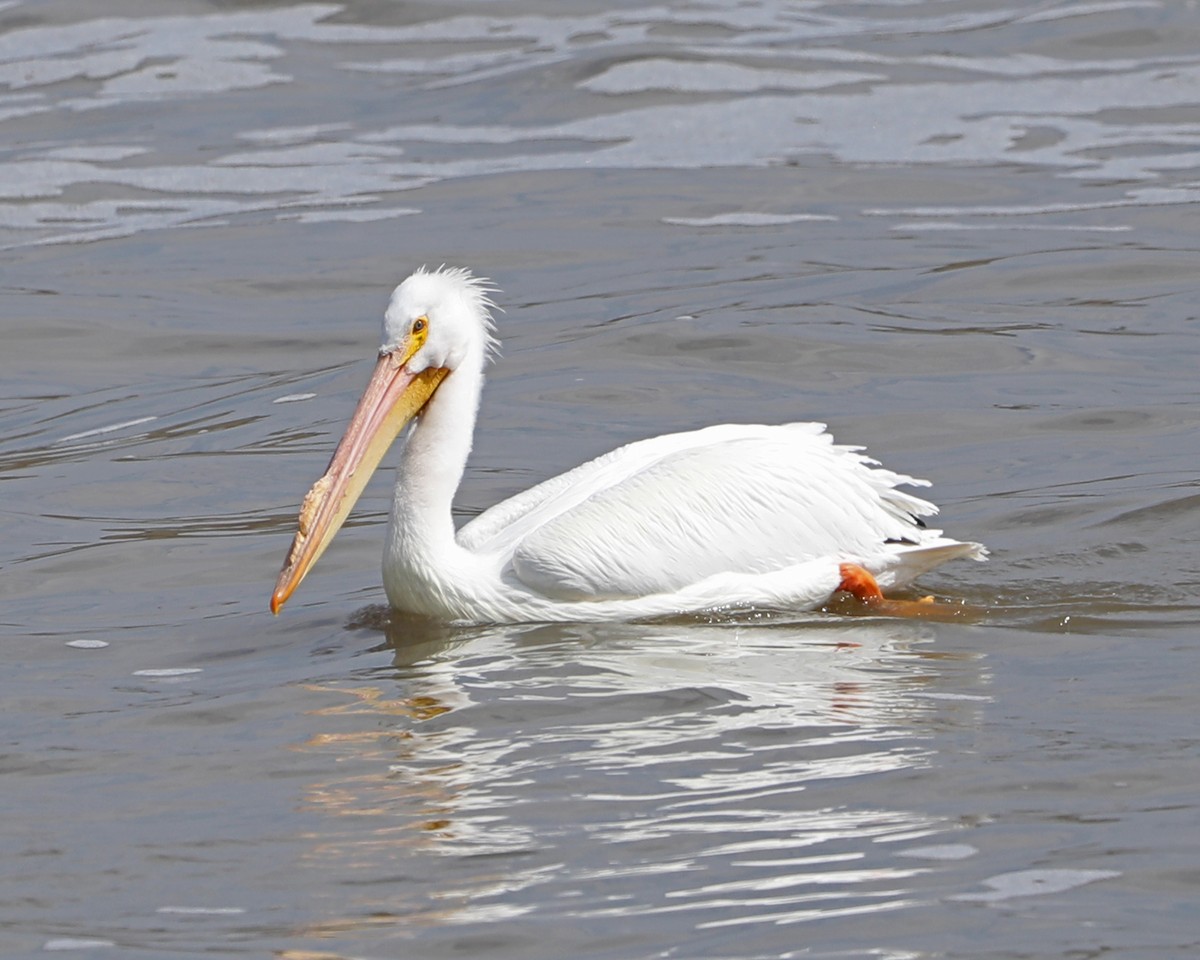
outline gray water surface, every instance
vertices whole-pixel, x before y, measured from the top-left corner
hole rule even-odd
[[[1193,957],[1200,943],[1196,679],[1200,671],[1196,202],[1200,201],[1200,17],[1194,4],[1165,2],[591,3],[289,3],[0,2],[0,412],[0,620],[7,666],[0,674],[0,952],[7,956],[370,958],[856,958]],[[419,264],[470,266],[498,283],[503,354],[491,371],[459,507],[462,517],[621,442],[721,421],[819,419],[896,470],[930,478],[949,534],[988,543],[991,562],[943,567],[922,586],[984,610],[976,619],[920,623],[823,614],[749,622],[438,629],[389,614],[378,569],[391,480],[382,470],[346,529],[278,620],[265,611],[303,493],[324,467],[369,370],[389,289]]]

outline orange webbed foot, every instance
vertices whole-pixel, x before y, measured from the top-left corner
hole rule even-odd
[[[843,562],[839,567],[840,581],[836,592],[850,594],[868,613],[886,616],[949,619],[961,616],[967,612],[965,607],[940,603],[931,595],[912,600],[894,599],[885,597],[875,577],[861,565]]]
[[[856,564],[848,563],[843,563],[838,567],[841,580],[837,588],[838,592],[847,592],[862,602],[870,604],[877,603],[885,598],[875,578],[868,570]]]

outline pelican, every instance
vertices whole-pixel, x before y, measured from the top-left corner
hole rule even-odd
[[[454,623],[629,620],[722,611],[796,611],[816,609],[844,590],[886,613],[904,613],[918,601],[884,600],[881,589],[899,586],[952,558],[985,558],[982,544],[951,540],[919,520],[938,511],[934,505],[897,487],[925,487],[929,482],[885,470],[855,447],[835,445],[824,424],[799,422],[776,425],[725,424],[633,442],[501,502],[455,531],[451,505],[470,452],[486,364],[495,347],[491,282],[464,268],[419,269],[394,289],[385,313],[378,362],[328,468],[302,501],[298,527],[269,606],[277,614],[338,531],[392,442],[410,423],[400,460],[383,561],[383,583],[395,609]]]

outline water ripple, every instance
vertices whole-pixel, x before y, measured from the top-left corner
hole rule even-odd
[[[383,699],[378,688],[344,688],[353,701],[327,715],[331,722],[361,718],[370,724],[309,745],[311,750],[334,751],[348,775],[313,786],[311,799],[330,819],[318,856],[325,871],[353,862],[360,875],[369,860],[383,870],[389,856],[492,857],[503,863],[504,885],[463,887],[454,894],[459,904],[441,922],[480,924],[495,912],[564,911],[582,919],[687,914],[698,927],[785,923],[913,905],[912,883],[933,868],[884,855],[897,841],[944,835],[953,825],[902,807],[832,805],[823,801],[827,782],[898,775],[930,762],[911,736],[930,708],[913,687],[925,684],[920,631],[906,624],[859,628],[602,628],[590,643],[567,639],[579,655],[568,664],[560,656],[563,641],[529,646],[541,629],[476,631],[445,660],[436,654],[405,668],[405,699]],[[631,901],[603,895],[612,883],[652,875],[658,893]],[[377,821],[342,848],[338,820],[346,815]],[[559,861],[554,849],[569,837],[576,851],[570,864]],[[701,676],[722,682],[696,685]]]
[[[74,24],[31,26],[0,33],[0,122],[17,145],[21,128],[46,111],[68,111],[77,119],[71,132],[4,150],[6,175],[0,190],[0,241],[8,246],[90,241],[176,226],[226,223],[229,218],[261,215],[313,223],[413,216],[421,205],[392,198],[448,178],[587,169],[765,167],[826,155],[847,163],[954,165],[995,162],[1057,168],[1059,177],[1107,185],[1072,204],[1014,202],[942,208],[938,217],[1034,216],[1061,230],[1060,215],[1115,206],[1195,202],[1195,185],[1160,183],[1170,171],[1191,169],[1200,131],[1189,112],[1200,73],[1195,54],[1093,59],[1020,49],[982,57],[946,53],[937,38],[974,29],[1019,31],[1030,25],[1084,20],[1155,5],[1131,2],[1090,4],[1029,12],[1014,8],[895,17],[889,29],[917,39],[906,56],[876,50],[874,19],[830,8],[795,16],[786,9],[732,4],[685,10],[652,6],[585,16],[452,15],[387,26],[350,23],[341,5],[313,3],[194,16],[104,17]],[[228,102],[232,96],[272,86],[329,89],[327,98],[276,98],[278,123],[206,132],[185,129],[167,112],[196,101]],[[448,122],[443,115],[471,117],[473,92],[502,81],[524,89],[540,77],[538,92],[519,95],[483,123]],[[161,118],[161,133],[103,128],[93,118],[135,104]],[[354,83],[364,72],[395,76],[411,101],[401,107],[389,91]],[[941,228],[975,229],[972,218]],[[360,106],[347,121],[346,98]],[[104,137],[85,142],[94,126]]]

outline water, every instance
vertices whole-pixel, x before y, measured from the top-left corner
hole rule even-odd
[[[5,639],[0,950],[4,955],[563,958],[1192,957],[1200,936],[1195,710],[1198,504],[1194,205],[1200,197],[1200,15],[1187,3],[745,3],[147,4],[41,0],[0,4],[0,292],[3,296],[0,627]],[[466,263],[502,286],[504,355],[492,371],[460,505],[463,516],[625,440],[715,422],[821,419],[898,470],[931,477],[947,531],[991,546],[992,562],[944,567],[925,586],[988,609],[976,622],[924,623],[814,616],[758,624],[580,625],[434,631],[387,614],[377,572],[390,478],[372,483],[351,523],[278,620],[265,611],[302,493],[324,466],[369,369],[386,294],[416,264]]]

